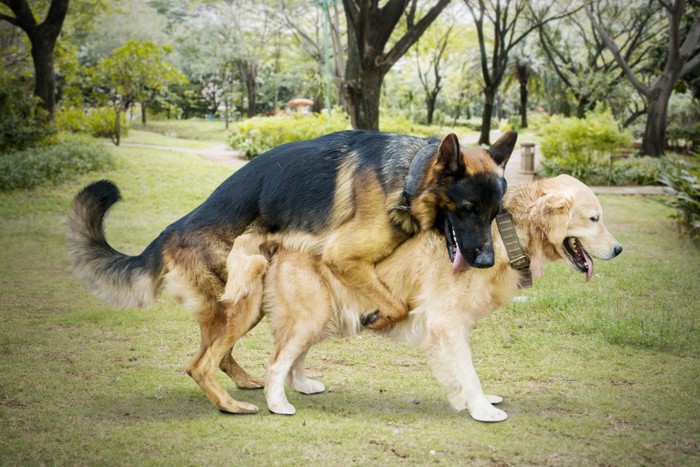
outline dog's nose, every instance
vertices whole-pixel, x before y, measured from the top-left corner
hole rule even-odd
[[[474,266],[478,268],[488,268],[493,266],[495,261],[494,259],[494,255],[492,251],[481,251],[477,250],[477,255],[475,259]]]
[[[615,257],[619,255],[622,252],[623,248],[621,245],[618,244],[614,247],[613,252],[613,257]]]

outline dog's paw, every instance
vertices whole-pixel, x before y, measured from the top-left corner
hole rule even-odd
[[[503,402],[503,397],[496,395],[486,395],[488,402],[494,405],[497,405]]]
[[[362,326],[370,328],[373,325],[380,319],[380,314],[379,310],[376,310],[372,312],[361,317],[360,321],[362,325]]]
[[[306,379],[305,381],[299,382],[292,382],[292,388],[301,393],[309,395],[310,394],[315,394],[325,392],[326,388],[324,384],[318,381],[310,379]]]
[[[295,415],[296,411],[295,407],[289,403],[285,401],[285,402],[268,404],[269,411],[275,414],[284,415]]]
[[[507,413],[495,407],[485,400],[483,403],[476,404],[472,407],[469,408],[469,412],[472,418],[478,421],[485,422],[498,422],[506,420],[508,417]]]
[[[243,402],[237,401],[230,401],[222,405],[219,409],[222,413],[231,414],[254,414],[259,412],[259,408],[255,405]]]

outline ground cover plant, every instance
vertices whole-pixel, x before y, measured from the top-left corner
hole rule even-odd
[[[8,150],[0,153],[0,191],[6,190],[25,189],[48,184],[54,184],[75,178],[77,175],[112,168],[113,160],[110,152],[106,150],[102,144],[96,140],[82,136],[61,135],[46,140],[39,144],[18,150]]]
[[[596,262],[596,274],[590,283],[564,265],[548,265],[545,276],[519,300],[485,318],[474,334],[475,364],[487,391],[501,395],[510,420],[494,425],[473,422],[466,413],[453,413],[419,350],[365,333],[360,339],[332,340],[313,348],[307,361],[309,372],[326,383],[329,392],[314,397],[288,393],[299,413],[292,418],[267,414],[262,391],[240,391],[221,375],[224,386],[238,398],[261,406],[260,415],[228,416],[218,413],[182,368],[198,347],[199,334],[194,320],[166,297],[147,310],[114,310],[87,294],[71,275],[65,250],[64,222],[73,194],[87,182],[103,177],[114,180],[123,191],[124,201],[117,205],[107,221],[107,237],[122,251],[135,255],[167,225],[198,204],[228,175],[229,169],[187,154],[123,147],[113,149],[117,167],[54,186],[0,193],[0,361],[0,458],[3,464],[295,464],[518,464],[626,464],[697,465],[700,460],[700,343],[697,278],[700,271],[700,252],[688,238],[678,235],[668,215],[673,211],[657,198],[602,196],[606,224],[625,248],[621,256],[610,263]],[[252,373],[262,377],[272,344],[265,320],[237,347],[236,358]]]

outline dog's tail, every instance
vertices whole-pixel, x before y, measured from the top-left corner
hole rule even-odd
[[[162,245],[166,235],[165,231],[138,256],[129,256],[119,252],[108,244],[105,237],[103,224],[105,216],[110,207],[121,199],[120,191],[111,181],[101,180],[85,187],[75,196],[67,223],[67,239],[68,251],[74,272],[89,291],[109,304],[121,308],[147,307],[152,304],[160,287],[165,270],[162,257]]]

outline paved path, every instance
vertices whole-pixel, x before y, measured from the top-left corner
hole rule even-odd
[[[139,147],[156,149],[166,151],[194,154],[208,160],[222,164],[237,170],[248,162],[241,157],[241,152],[232,150],[229,146],[223,143],[209,148],[201,149],[177,148],[134,143],[121,143],[126,147]],[[535,174],[525,173],[521,170],[521,160],[522,150],[518,144],[507,165],[505,175],[509,185],[515,186],[528,183],[535,179]],[[598,187],[591,187],[594,192],[598,194],[639,195],[658,195],[663,193],[663,188],[659,186],[626,186],[620,187],[612,186],[602,186]],[[539,167],[543,156],[536,145],[535,150],[535,172]],[[476,143],[478,135],[473,140],[465,139],[464,144]],[[498,138],[499,132],[494,132],[491,137],[492,142]]]

